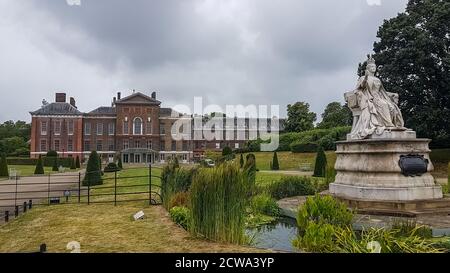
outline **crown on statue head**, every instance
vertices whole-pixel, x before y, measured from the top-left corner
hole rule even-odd
[[[367,61],[367,65],[372,64],[376,64],[375,61],[375,60],[372,55],[373,54],[368,54],[367,57],[368,58]]]

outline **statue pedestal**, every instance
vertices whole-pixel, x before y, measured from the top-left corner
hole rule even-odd
[[[408,137],[402,138],[383,138],[380,136],[374,138],[361,140],[350,140],[337,142],[337,160],[335,166],[337,173],[336,178],[334,183],[330,184],[330,193],[338,198],[352,200],[385,201],[411,201],[441,199],[443,196],[441,187],[434,183],[434,178],[429,173],[434,169],[429,157],[429,147],[428,149],[429,139],[418,139],[411,137],[412,133],[405,131]],[[429,162],[425,173],[415,176],[407,176],[403,174],[399,162],[401,157],[410,154],[421,155]],[[391,133],[387,131],[385,136],[388,137]]]

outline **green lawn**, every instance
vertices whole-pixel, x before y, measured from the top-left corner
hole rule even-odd
[[[20,175],[23,176],[30,176],[34,175],[34,173],[36,166],[32,165],[9,165],[8,168],[11,169],[15,169],[20,172]],[[52,172],[52,167],[44,167],[45,174],[54,173],[56,172]],[[71,171],[71,170],[66,168],[66,171]]]

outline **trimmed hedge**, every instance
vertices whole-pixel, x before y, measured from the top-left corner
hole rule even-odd
[[[38,159],[26,158],[7,158],[8,165],[22,165],[35,166],[37,165]],[[58,158],[58,166],[62,166],[66,168],[70,168],[71,166],[72,159],[70,158]],[[54,162],[54,158],[50,157],[42,157],[42,159],[44,167],[52,167]]]
[[[291,144],[291,151],[294,153],[307,153],[316,152],[318,148],[318,145],[315,143],[305,143],[295,142]]]
[[[307,177],[297,176],[285,176],[278,181],[271,183],[267,188],[267,190],[272,197],[278,200],[289,197],[298,196],[303,196],[312,195],[316,193],[316,189],[313,182],[311,178]]]
[[[301,152],[302,146],[295,151],[290,148],[294,145],[296,149],[298,144],[313,144],[322,146],[326,150],[335,150],[335,142],[340,140],[344,140],[347,134],[351,132],[351,127],[347,126],[343,127],[338,127],[330,129],[315,129],[307,131],[302,132],[286,133],[280,134],[279,143],[279,147],[276,151],[286,151]],[[264,142],[260,139],[256,139],[258,140],[248,141],[243,149],[238,152],[256,152],[260,151],[260,144]],[[312,152],[316,152],[315,148]],[[311,151],[311,148],[306,150]],[[305,149],[310,146],[306,146]]]

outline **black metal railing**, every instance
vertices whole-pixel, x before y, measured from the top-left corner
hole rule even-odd
[[[152,183],[153,179],[161,180],[160,176],[152,174],[152,168],[160,168],[150,165],[148,167],[140,168],[129,168],[125,171],[140,170],[147,170],[145,175],[121,175],[122,171],[116,171],[106,174],[102,177],[103,185],[93,186],[89,183],[83,184],[83,175],[94,173],[58,174],[42,176],[29,176],[15,177],[14,182],[6,181],[0,182],[0,223],[9,221],[14,217],[18,217],[20,213],[24,213],[34,206],[38,206],[60,204],[98,204],[113,203],[114,205],[125,202],[146,201],[151,205],[158,205],[162,203],[161,188],[158,184]]]

